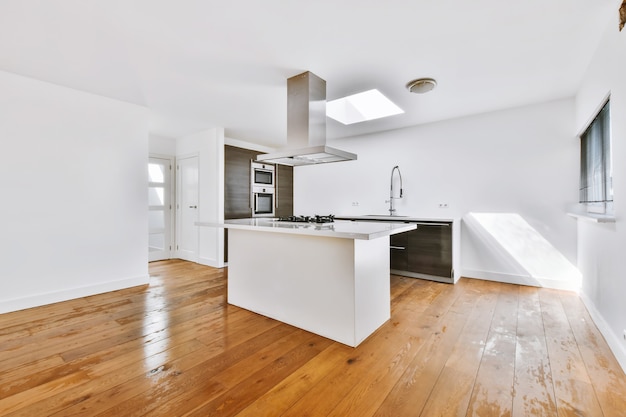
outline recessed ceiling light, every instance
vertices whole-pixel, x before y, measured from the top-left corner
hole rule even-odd
[[[437,83],[435,79],[431,78],[421,78],[413,80],[407,83],[406,87],[411,93],[415,93],[420,94],[426,93],[432,90],[436,87]]]
[[[405,112],[376,89],[370,90],[327,102],[326,107],[326,115],[346,125],[391,116]]]

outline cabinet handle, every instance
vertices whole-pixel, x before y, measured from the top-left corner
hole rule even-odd
[[[252,186],[253,180],[253,169],[252,167],[253,159],[250,159],[250,163],[248,164],[249,170],[248,178],[250,179],[249,186],[250,193],[249,194],[249,208],[252,209],[253,190]]]
[[[406,223],[410,223],[423,226],[444,226],[449,227],[452,225],[449,223],[433,223],[415,222],[411,222],[407,221]]]
[[[279,207],[279,186],[278,184],[279,170],[278,166],[275,166],[274,178],[275,184],[275,194],[274,198],[275,204],[275,208],[278,209]]]
[[[395,246],[390,246],[390,249],[404,250],[406,249],[405,247]]]
[[[198,207],[195,205],[191,206],[188,207],[191,208],[195,209]]]

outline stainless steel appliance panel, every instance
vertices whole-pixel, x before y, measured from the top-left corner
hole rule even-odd
[[[275,188],[275,166],[271,164],[265,164],[261,163],[251,162],[251,186],[256,187]]]
[[[275,192],[274,188],[258,187],[253,187],[252,192],[252,213],[253,217],[274,217],[275,213]]]

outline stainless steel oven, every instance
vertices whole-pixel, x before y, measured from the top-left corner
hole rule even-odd
[[[272,187],[266,187],[252,186],[252,217],[274,217],[275,213],[275,189]]]
[[[275,166],[271,164],[266,164],[254,162],[251,162],[251,186],[254,187],[275,188]]]

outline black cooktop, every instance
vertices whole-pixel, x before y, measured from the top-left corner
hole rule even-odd
[[[329,223],[334,222],[334,215],[327,215],[323,216],[319,215],[315,215],[313,216],[293,216],[281,217],[277,219],[278,221],[285,222],[308,223]]]

